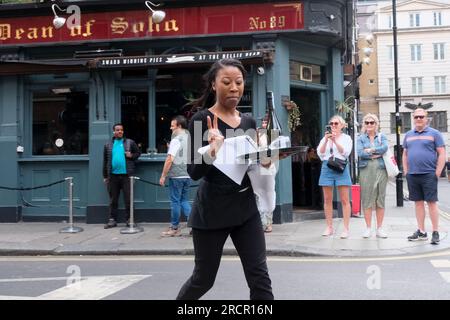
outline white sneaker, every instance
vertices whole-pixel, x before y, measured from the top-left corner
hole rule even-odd
[[[370,238],[372,233],[372,232],[371,228],[366,228],[366,229],[362,236],[364,238]]]
[[[381,227],[377,229],[376,236],[380,238],[383,238],[384,239],[388,237],[387,235]]]
[[[349,231],[344,229],[344,230],[341,234],[340,238],[343,239],[347,239],[349,236]]]

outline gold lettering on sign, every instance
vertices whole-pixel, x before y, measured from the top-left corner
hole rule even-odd
[[[279,28],[284,28],[286,25],[286,17],[284,16],[270,16],[268,21],[264,20],[259,17],[250,17],[249,20],[249,30],[264,30],[268,28],[272,29]]]
[[[177,21],[173,19],[165,22],[165,27],[164,31],[168,32],[173,31],[177,32],[179,29],[177,25]]]
[[[117,17],[113,19],[111,25],[112,33],[115,34],[122,34],[128,29],[129,25],[127,21],[125,21],[125,18],[121,17]]]
[[[145,25],[144,22],[141,22],[133,24],[132,31],[133,33],[137,33],[145,31],[144,30]]]
[[[42,27],[42,38],[53,38],[53,27],[49,26],[50,27]]]
[[[92,35],[91,28],[95,20],[90,20],[85,23],[85,32],[83,32],[82,27],[83,26],[76,26],[71,28],[71,32],[70,35],[72,37],[80,36],[84,37],[88,37]]]
[[[148,32],[152,33],[153,32],[160,32],[160,25],[153,22],[151,15],[148,20]]]
[[[286,17],[284,16],[280,16],[278,19],[278,24],[279,28],[283,28],[286,27]]]
[[[22,28],[17,29],[15,31],[15,35],[16,33],[15,39],[19,40],[22,39],[22,34],[26,31]]]
[[[255,30],[259,29],[259,23],[258,23],[260,18],[258,17],[250,17],[249,19],[250,25],[249,30]]]
[[[11,25],[9,24],[0,24],[0,40],[5,40],[10,38],[11,36]]]
[[[38,37],[37,28],[29,28],[28,31],[29,29],[27,36],[27,38],[31,40],[39,38]]]

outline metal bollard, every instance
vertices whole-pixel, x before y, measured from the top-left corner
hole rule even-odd
[[[79,227],[74,227],[73,224],[73,177],[68,177],[64,179],[69,182],[69,226],[64,228],[60,230],[60,233],[77,233],[83,231],[83,229]]]
[[[121,229],[120,232],[122,234],[134,234],[136,233],[143,232],[144,229],[142,227],[138,227],[134,222],[134,183],[135,179],[139,180],[139,177],[130,176],[130,216],[129,227]]]

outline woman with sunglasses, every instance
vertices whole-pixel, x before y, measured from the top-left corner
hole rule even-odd
[[[352,150],[352,140],[350,136],[342,132],[342,129],[347,126],[344,120],[340,115],[334,115],[330,120],[329,125],[331,129],[326,131],[324,136],[317,147],[318,155],[322,161],[321,173],[319,180],[319,185],[323,187],[324,203],[324,209],[327,227],[322,235],[329,236],[334,233],[333,224],[333,188],[335,185],[338,189],[343,210],[344,229],[341,235],[342,240],[348,238],[349,234],[350,209],[349,194],[349,189],[352,184],[350,176],[348,161],[343,173],[341,173],[333,170],[326,165],[330,157],[335,157],[343,160],[347,160]]]
[[[383,159],[383,155],[388,149],[387,137],[378,132],[379,121],[376,115],[370,113],[364,116],[361,133],[357,140],[357,152],[359,159],[358,165],[360,170],[360,178],[362,207],[364,214],[366,225],[366,230],[363,234],[363,238],[370,238],[372,233],[372,209],[376,207],[376,217],[377,225],[376,236],[380,238],[388,238],[382,227],[384,218],[386,189],[388,178],[387,173]]]

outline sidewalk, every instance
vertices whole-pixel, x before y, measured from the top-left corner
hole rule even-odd
[[[416,223],[414,211],[414,202],[404,201],[404,207],[396,208],[396,199],[395,186],[389,182],[387,192],[384,228],[389,237],[385,239],[378,239],[374,235],[369,239],[363,239],[361,235],[365,229],[365,223],[363,218],[352,218],[350,224],[350,237],[346,239],[339,239],[342,228],[342,219],[334,219],[334,225],[337,232],[331,237],[321,237],[326,222],[322,219],[274,225],[272,233],[266,235],[266,242],[268,255],[277,256],[318,256],[367,257],[420,254],[435,252],[450,248],[450,240],[447,232],[450,228],[450,220],[441,215],[440,224],[441,244],[432,246],[429,241],[409,242],[406,238],[416,230]],[[106,230],[100,224],[74,224],[83,228],[83,232],[72,234],[63,234],[58,231],[68,225],[63,223],[8,223],[0,224],[0,255],[193,255],[192,238],[188,235],[189,231],[185,227],[182,231],[182,236],[169,238],[161,237],[161,232],[167,229],[168,224],[139,224],[144,228],[144,232],[133,234],[121,234],[120,229],[125,226]],[[224,254],[236,254],[232,242],[228,239],[225,246]],[[428,216],[426,222],[427,230],[431,239],[431,224]]]

